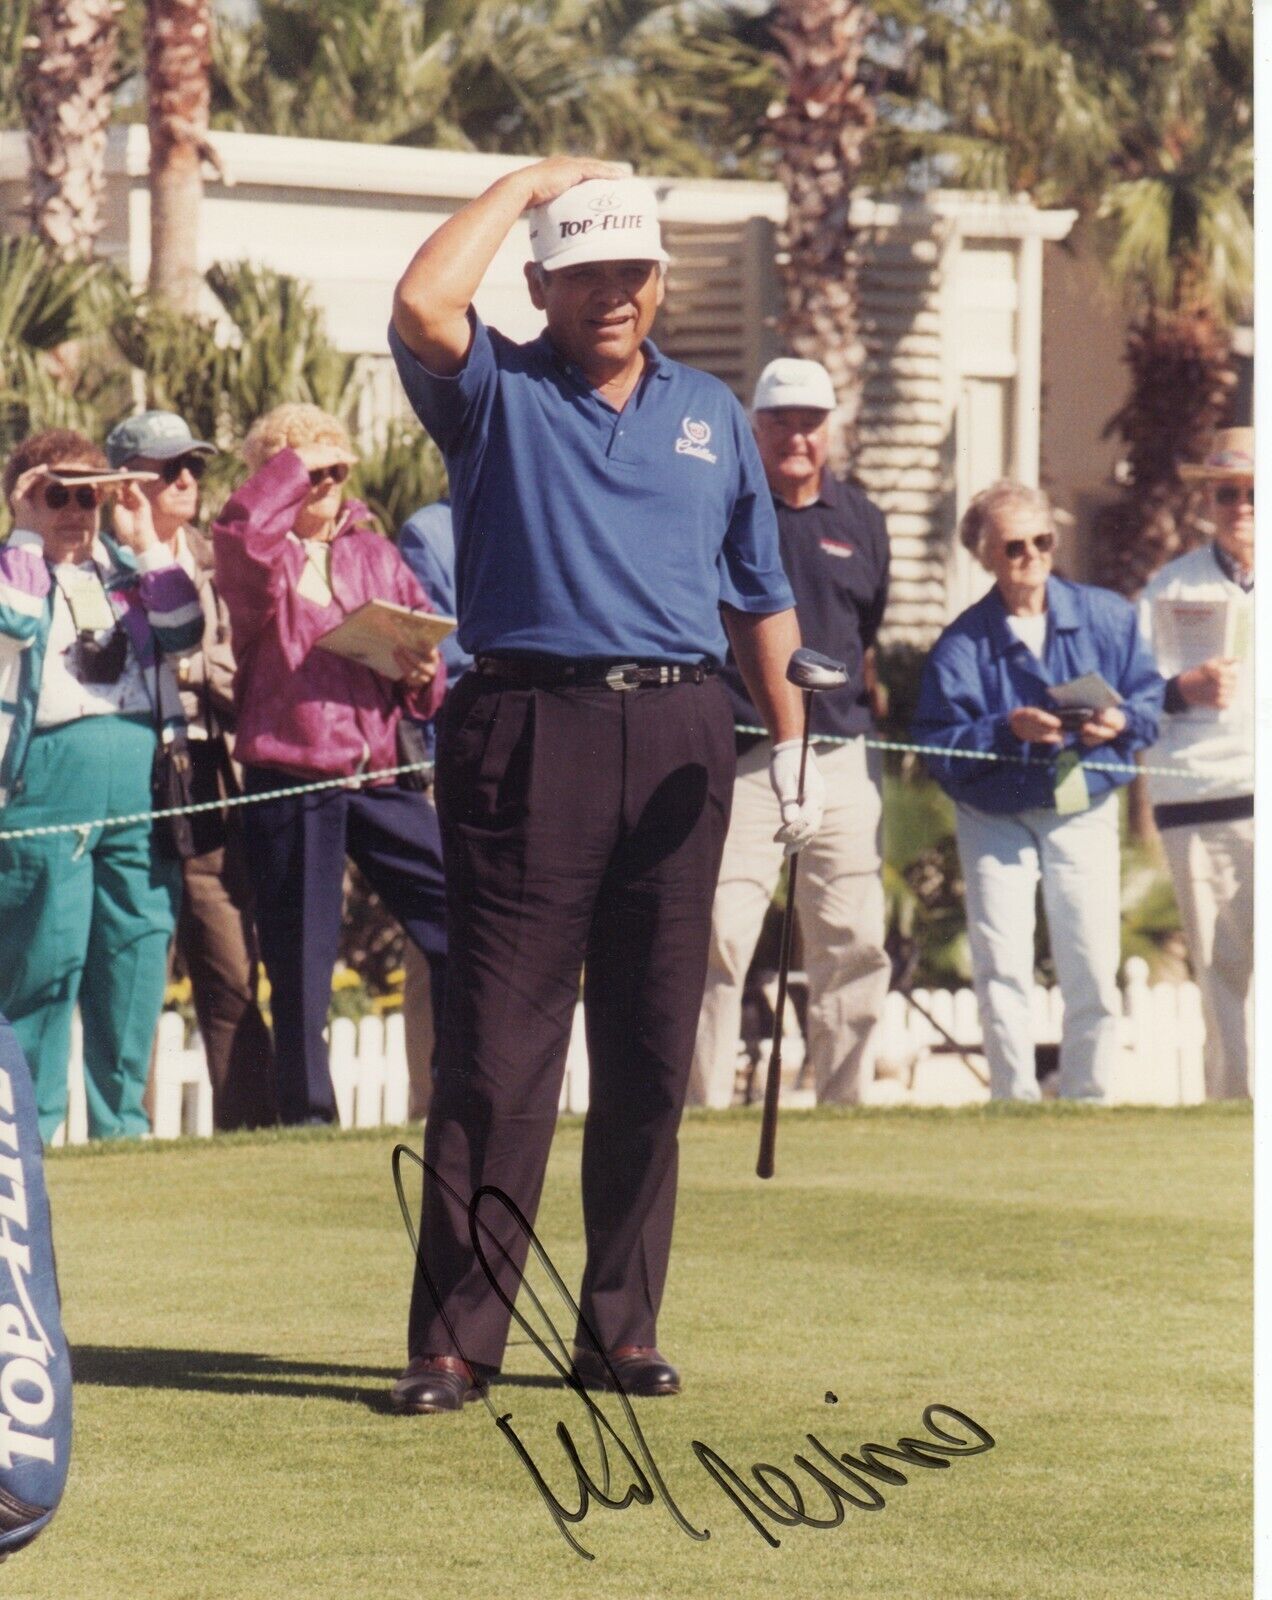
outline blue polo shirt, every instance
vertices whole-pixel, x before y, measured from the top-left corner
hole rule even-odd
[[[1116,739],[1088,749],[1069,735],[1064,744],[1078,753],[1092,799],[1131,780],[1132,773],[1102,771],[1098,763],[1131,763],[1134,752],[1155,741],[1166,688],[1140,635],[1133,606],[1112,591],[1051,576],[1046,585],[1047,630],[1041,659],[1011,630],[1004,602],[996,586],[961,614],[943,631],[925,662],[911,735],[915,742],[940,749],[1027,758],[1027,765],[938,754],[924,756],[931,775],[953,799],[991,813],[1013,813],[1032,808],[1054,808],[1055,769],[1060,747],[1023,743],[1010,731],[1009,714],[1020,707],[1051,708],[1049,688],[1094,671],[1122,695],[1127,728]]]
[[[474,337],[464,368],[452,378],[430,374],[390,327],[390,348],[414,411],[443,453],[449,475],[456,546],[458,640],[468,652],[521,652],[565,657],[721,663],[728,648],[718,605],[764,615],[794,606],[783,570],[771,497],[745,413],[721,381],[665,357],[645,341],[646,372],[621,413],[605,402],[544,334],[522,346],[490,330],[470,311]]]
[[[444,615],[456,616],[455,569],[455,546],[450,503],[444,499],[416,511],[402,526],[397,543],[399,552],[420,582],[433,605]],[[464,672],[472,665],[472,657],[459,643],[453,632],[440,641],[439,652],[446,666],[446,692],[450,692]]]

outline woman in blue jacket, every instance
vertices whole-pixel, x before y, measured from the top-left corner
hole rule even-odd
[[[1133,607],[1113,592],[1060,579],[1051,574],[1055,535],[1051,505],[1042,491],[1003,481],[976,495],[963,518],[959,537],[995,578],[994,587],[946,628],[926,662],[913,730],[916,741],[949,752],[926,757],[929,771],[954,801],[974,975],[994,1098],[1038,1099],[1031,1017],[1036,891],[1040,880],[1064,1007],[1059,1093],[1068,1098],[1099,1101],[1109,1097],[1119,1046],[1120,999],[1117,984],[1120,937],[1118,806],[1114,790],[1131,779],[1132,753],[1155,742],[1165,687],[1138,635]],[[1095,673],[1121,697],[1118,705],[1062,718],[1050,690]]]

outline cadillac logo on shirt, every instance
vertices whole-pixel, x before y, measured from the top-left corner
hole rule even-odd
[[[711,428],[707,422],[694,420],[687,417],[682,420],[682,432],[675,444],[676,453],[691,456],[713,464],[719,459],[716,454],[707,448],[711,437]]]

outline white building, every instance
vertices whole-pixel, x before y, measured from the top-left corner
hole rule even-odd
[[[856,472],[888,515],[894,558],[888,635],[923,642],[988,583],[953,538],[957,519],[970,494],[1000,475],[1037,483],[1044,470],[1060,504],[1075,510],[1107,481],[1112,447],[1098,445],[1100,427],[1121,393],[1112,383],[1120,343],[1115,307],[1096,338],[1079,338],[1075,319],[1106,318],[1089,293],[1073,292],[1071,269],[1057,275],[1067,325],[1046,338],[1045,260],[1048,277],[1075,213],[1040,211],[1026,201],[939,192],[900,202],[859,198],[853,209],[865,243],[861,313],[870,359]],[[229,181],[208,180],[199,241],[200,264],[245,258],[310,282],[340,348],[376,357],[375,409],[383,417],[405,409],[384,345],[392,287],[417,244],[454,210],[525,158],[226,133],[212,135]],[[672,265],[668,296],[654,336],[670,354],[716,372],[745,402],[762,363],[780,351],[773,323],[780,303],[773,243],[786,198],[777,184],[655,178]],[[143,125],[120,125],[109,130],[103,250],[144,283],[149,249],[148,138]],[[521,268],[530,251],[519,226],[496,258],[476,300],[481,315],[513,337],[531,337],[541,322],[525,294]],[[11,227],[19,226],[27,160],[24,134],[0,132],[0,206]],[[1053,390],[1065,403],[1050,409]]]

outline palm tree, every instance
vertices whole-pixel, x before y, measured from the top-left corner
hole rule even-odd
[[[840,404],[841,447],[853,455],[866,357],[857,322],[859,256],[850,219],[851,201],[878,116],[872,89],[862,78],[863,52],[878,22],[871,8],[854,0],[780,0],[770,30],[782,53],[778,64],[786,94],[768,110],[768,136],[778,149],[777,175],[787,190],[788,212],[780,237],[786,310],[781,329],[795,352],[820,361],[829,369]]]
[[[99,338],[126,292],[122,276],[109,264],[76,256],[62,259],[36,236],[0,236],[0,458],[30,431],[51,426],[75,426],[97,435],[105,416],[125,402],[128,381],[115,362],[99,359]]]
[[[1126,347],[1131,392],[1108,426],[1125,445],[1119,503],[1111,508],[1096,542],[1104,581],[1129,594],[1194,536],[1191,499],[1177,476],[1177,462],[1196,456],[1226,413],[1235,384],[1230,343],[1233,320],[1249,313],[1252,290],[1252,17],[1245,0],[1018,0],[969,0],[958,8],[932,8],[919,77],[924,92],[947,113],[945,126],[926,142],[926,154],[962,182],[1030,192],[1039,203],[1074,205],[1084,214],[1108,271],[1125,287],[1131,316]]]
[[[757,123],[772,91],[772,73],[759,51],[745,41],[735,13],[719,0],[545,0],[536,6],[514,6],[503,0],[443,0],[422,6],[415,0],[260,0],[257,18],[245,26],[219,25],[215,42],[213,124],[236,129],[411,145],[536,154],[553,148],[586,151],[668,172],[703,174],[743,168],[754,152]]]
[[[90,256],[101,227],[100,201],[104,188],[104,157],[117,51],[118,28],[116,0],[34,0],[30,13],[31,36],[26,41],[18,88],[30,148],[29,215],[33,231],[63,258]]]
[[[198,220],[203,188],[202,162],[217,160],[208,140],[212,21],[210,0],[147,0],[145,38],[150,148],[150,286],[152,294],[178,311],[192,313],[197,307],[201,283],[198,266]]]
[[[30,0],[13,0],[0,11],[0,129],[22,128],[23,116],[20,98],[20,83],[25,55],[24,44],[29,34]]]

